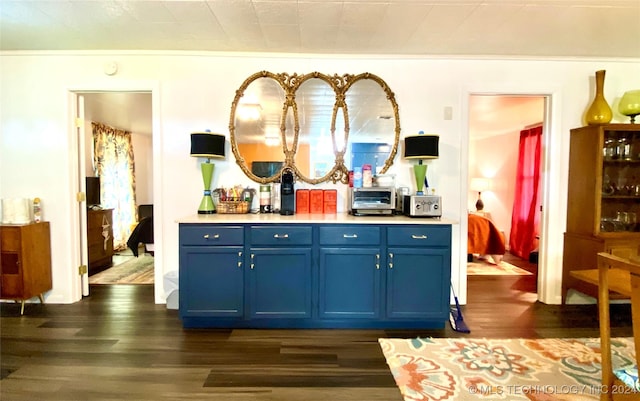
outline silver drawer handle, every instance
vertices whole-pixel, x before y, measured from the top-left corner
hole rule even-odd
[[[209,239],[210,237],[210,235],[208,234],[203,235],[204,239]],[[217,239],[221,236],[218,234],[214,234],[213,237],[215,239]]]
[[[415,239],[427,239],[427,236],[425,235],[412,235],[412,238]]]
[[[288,238],[289,236],[288,234],[278,235],[280,234],[274,234],[274,238]]]
[[[349,235],[347,234],[343,234],[343,238],[358,238],[358,235],[356,234]]]

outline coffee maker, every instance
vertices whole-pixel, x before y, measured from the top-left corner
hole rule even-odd
[[[294,179],[294,175],[292,169],[285,169],[281,176],[281,183],[280,188],[281,196],[280,203],[280,215],[293,215],[295,212],[295,200]]]

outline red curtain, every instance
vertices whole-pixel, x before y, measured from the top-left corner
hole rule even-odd
[[[510,253],[528,260],[530,252],[537,247],[537,238],[540,218],[539,203],[540,164],[542,136],[542,126],[520,131],[519,153],[516,176],[515,195],[512,216],[511,228],[509,241]]]

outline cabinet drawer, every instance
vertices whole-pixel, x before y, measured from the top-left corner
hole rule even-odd
[[[380,228],[375,226],[362,226],[347,225],[343,226],[320,226],[319,231],[320,245],[353,245],[364,246],[369,245],[376,246],[380,244]]]
[[[0,249],[4,251],[9,251],[16,252],[20,251],[20,245],[21,237],[19,228],[15,227],[2,227],[0,233]]]
[[[251,245],[312,245],[312,226],[269,226],[251,226],[250,231]]]
[[[233,245],[242,245],[244,242],[243,227],[239,226],[228,226],[209,225],[205,226],[180,226],[180,245],[224,246]]]
[[[108,244],[106,250],[102,241],[91,244],[88,245],[88,256],[90,261],[96,259],[111,256],[111,254]]]
[[[451,232],[449,226],[407,226],[403,227],[387,227],[387,241],[389,246],[449,246],[451,242]]]

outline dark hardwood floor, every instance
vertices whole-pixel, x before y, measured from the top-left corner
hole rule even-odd
[[[536,277],[532,276],[470,276],[468,282],[468,304],[463,306],[464,316],[472,334],[457,333],[447,324],[444,329],[417,331],[388,330],[185,330],[181,326],[177,311],[154,304],[153,286],[147,285],[92,286],[90,297],[72,305],[26,304],[24,316],[20,316],[20,304],[4,303],[0,304],[1,362],[0,401],[65,400],[229,400],[233,401],[258,400],[370,400],[401,401],[402,397],[394,383],[377,341],[381,337],[489,337],[493,338],[598,337],[597,305],[546,305],[536,302]],[[612,312],[613,336],[632,336],[629,305],[614,305]]]

